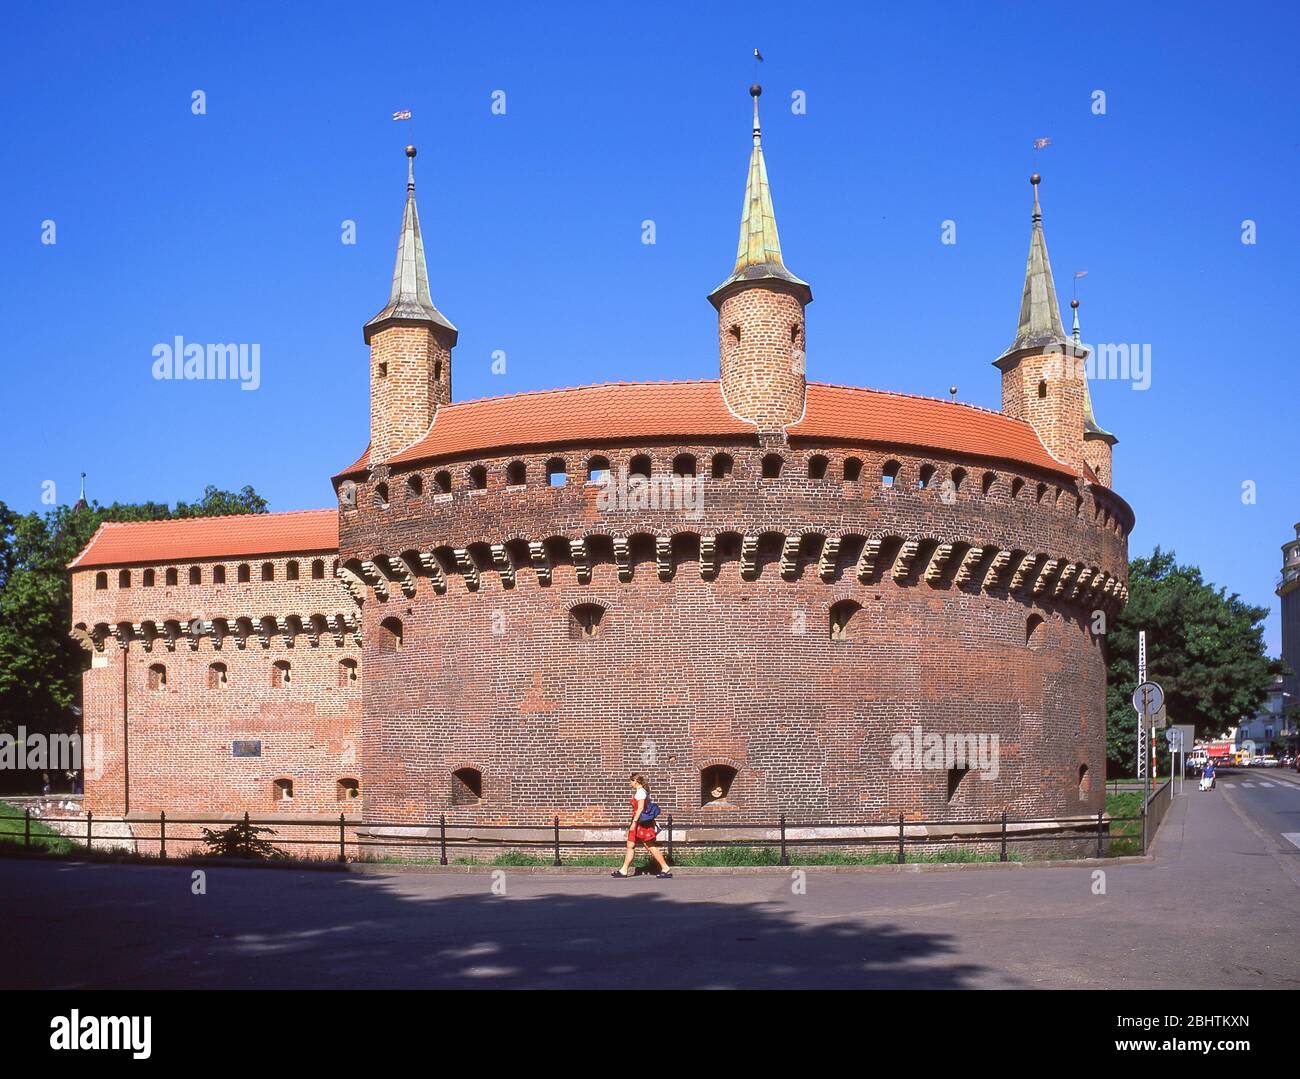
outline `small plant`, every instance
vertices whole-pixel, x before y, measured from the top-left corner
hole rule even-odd
[[[288,858],[288,853],[276,847],[263,835],[276,835],[275,829],[248,825],[241,822],[222,830],[202,828],[205,855],[216,857],[232,857],[269,860]]]

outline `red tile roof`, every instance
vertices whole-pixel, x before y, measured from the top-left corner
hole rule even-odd
[[[655,438],[705,440],[711,436],[753,435],[756,427],[732,414],[722,397],[719,380],[618,383],[519,394],[443,406],[426,436],[390,459],[393,464],[407,464],[433,458],[476,455],[506,449]],[[793,437],[916,447],[1021,463],[1068,475],[1071,470],[1049,454],[1030,425],[989,410],[936,399],[865,389],[812,383],[808,386],[806,414],[786,431]],[[340,476],[365,470],[368,454]]]
[[[334,480],[354,475],[364,474],[368,468],[369,464],[369,456],[371,445],[369,442],[361,455],[354,463],[334,476]]]
[[[805,416],[785,430],[792,437],[865,442],[939,450],[1024,464],[1072,476],[1070,468],[1050,455],[1032,427],[1026,422],[984,409],[937,399],[889,392],[816,383],[808,384]]]
[[[333,509],[278,513],[238,515],[139,522],[107,522],[102,524],[80,555],[68,565],[72,569],[143,562],[230,558],[298,552],[336,551],[338,547],[338,513]]]
[[[729,411],[722,397],[718,380],[629,383],[623,382],[519,394],[454,404],[440,408],[431,429],[421,440],[390,459],[390,463],[405,463],[435,457],[462,455],[506,448],[646,438],[697,438],[709,436],[754,434],[755,428]]]

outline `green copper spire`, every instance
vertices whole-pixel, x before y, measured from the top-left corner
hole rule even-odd
[[[1102,429],[1095,419],[1087,377],[1084,381],[1084,438],[1101,438],[1113,445],[1119,441],[1113,434]],[[1083,347],[1081,343],[1079,316],[1079,302],[1077,298],[1070,301],[1073,312],[1072,340],[1078,355],[1083,353]]]
[[[396,257],[389,304],[365,325],[364,336],[368,344],[374,332],[389,325],[430,323],[450,331],[454,338],[457,329],[437,310],[430,297],[427,267],[415,198],[413,167],[417,149],[410,145],[405,150],[408,158],[407,197]]]
[[[753,140],[742,213],[736,261],[731,275],[709,295],[709,300],[719,307],[724,292],[739,284],[761,281],[783,282],[785,287],[795,292],[806,305],[812,298],[810,286],[786,269],[783,260],[762,147],[758,99],[762,91],[757,83],[749,88],[753,101]]]
[[[1002,357],[1024,350],[1065,346],[1067,342],[1060,315],[1042,223],[1042,215],[1038,197],[1039,174],[1035,173],[1031,178],[1034,194],[1031,237],[1017,336]]]

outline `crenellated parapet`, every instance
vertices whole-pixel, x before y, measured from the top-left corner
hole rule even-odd
[[[327,646],[331,641],[336,648],[361,647],[361,621],[357,610],[341,612],[199,618],[186,620],[172,619],[88,623],[78,622],[69,634],[87,651],[102,652],[111,638],[121,649],[138,642],[146,653],[156,649],[174,652],[182,645],[192,651],[197,651],[201,642],[209,642],[214,650],[220,651],[229,643],[241,651],[254,642],[267,650],[276,639],[287,648],[294,648],[302,637],[311,649]]]
[[[717,582],[726,574],[750,583],[772,574],[784,582],[813,581],[829,587],[848,581],[864,585],[893,584],[1011,595],[1022,599],[1117,613],[1129,597],[1125,578],[1070,551],[1030,551],[1005,547],[977,538],[928,535],[825,533],[772,529],[704,534],[689,531],[612,535],[596,531],[569,537],[555,535],[540,539],[515,537],[506,542],[442,545],[429,550],[384,554],[345,563],[339,572],[354,582],[358,605],[370,599],[382,604],[392,601],[398,588],[408,598],[445,595],[451,587],[466,594],[516,589],[522,577],[530,576],[542,589],[561,583],[641,583],[645,575],[667,584],[686,572],[706,582]]]

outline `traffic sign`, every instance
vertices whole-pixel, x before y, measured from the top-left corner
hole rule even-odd
[[[1151,716],[1160,711],[1164,703],[1164,693],[1162,688],[1158,683],[1151,681],[1145,681],[1135,689],[1132,698],[1133,706],[1139,714],[1145,717]]]

